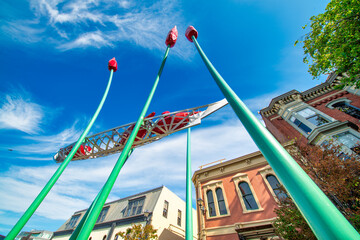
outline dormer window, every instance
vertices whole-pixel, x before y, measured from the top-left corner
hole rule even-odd
[[[80,216],[80,214],[76,215],[74,215],[66,225],[65,229],[70,229],[74,228]]]
[[[143,207],[144,203],[145,197],[141,197],[143,198],[132,199],[134,200],[129,200],[129,201],[126,213],[126,217],[137,215],[141,214],[142,212]]]
[[[101,210],[101,211],[97,220],[96,223],[99,223],[104,221],[107,213],[109,209],[109,206],[105,207]]]

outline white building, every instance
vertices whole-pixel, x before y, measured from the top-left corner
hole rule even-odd
[[[124,231],[133,224],[152,224],[158,235],[160,240],[183,240],[185,237],[185,219],[186,207],[184,201],[164,186],[111,202],[105,204],[91,233],[89,239],[94,240],[114,240],[116,234],[120,231]],[[87,209],[75,212],[54,234],[53,240],[63,240],[68,239],[86,212]],[[193,208],[193,234],[195,240],[198,233],[197,224],[196,212]]]
[[[26,232],[24,231],[19,234],[15,239],[16,240],[49,240],[53,236],[53,232],[45,230],[31,230],[30,232]]]

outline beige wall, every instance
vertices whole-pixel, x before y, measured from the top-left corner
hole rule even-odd
[[[151,224],[153,225],[156,230],[157,228],[159,237],[165,227],[174,231],[176,231],[183,236],[185,233],[185,220],[186,222],[185,202],[180,198],[165,187],[161,193],[157,202],[154,210]],[[196,238],[198,233],[197,226],[197,221],[196,212],[193,208],[193,234]],[[169,202],[168,214],[167,218],[163,217],[163,209],[165,200]],[[181,226],[178,226],[177,223],[178,210],[181,210],[182,214],[181,221]]]
[[[123,225],[115,227],[112,235],[110,239],[110,240],[114,240],[115,239],[115,235],[119,232],[124,232],[127,230],[125,229],[131,228],[132,224],[126,224],[128,225]],[[145,222],[139,222],[135,224],[140,224],[144,226],[145,224]],[[119,237],[118,239],[123,239]]]

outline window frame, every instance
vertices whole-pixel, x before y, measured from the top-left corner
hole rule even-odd
[[[206,192],[207,205],[207,209],[209,214],[209,217],[215,217],[217,216],[217,212],[216,210],[214,196],[213,191],[212,189],[208,189]],[[215,215],[211,215],[211,214],[213,211],[210,211],[211,207],[210,205],[212,205],[214,210],[214,214]],[[209,193],[210,193],[212,198],[212,202],[209,201]]]
[[[357,138],[360,139],[360,133],[350,127],[345,127],[347,128],[343,128],[337,131],[334,131],[326,135],[319,141],[318,141],[316,145],[322,146],[322,144],[326,141],[332,140],[336,145],[340,145],[342,149],[341,149],[345,155],[349,155],[356,154],[359,156],[360,156],[360,154],[358,154],[350,149],[350,148],[338,141],[335,136],[341,134],[348,132],[353,135]]]
[[[223,184],[222,180],[214,180],[207,183],[202,186],[203,194],[204,204],[207,210],[206,213],[206,218],[209,219],[220,218],[230,216],[230,212],[226,195],[226,193],[224,190]],[[227,213],[228,214],[224,214],[220,215],[220,212],[218,204],[218,200],[215,189],[220,188],[221,188],[223,195],[223,197]],[[211,190],[213,194],[214,205],[215,211],[215,216],[210,216],[208,208],[209,204],[208,205],[207,191],[208,191]]]
[[[309,136],[316,128],[323,126],[332,122],[336,121],[335,119],[318,110],[314,108],[309,105],[302,105],[297,108],[293,109],[292,109],[290,114],[289,114],[287,118],[287,122],[290,124],[301,133],[305,136]],[[314,124],[310,121],[307,119],[317,115],[328,121],[327,123],[319,125]],[[306,132],[291,120],[292,116],[293,117],[301,123],[305,125],[309,128],[312,130],[310,132]],[[306,109],[309,109],[315,113],[316,114],[307,118],[303,116],[302,116],[298,113]]]
[[[145,200],[145,196],[144,196],[128,200],[128,204],[126,208],[125,215],[125,217],[130,217],[142,214],[144,208]],[[137,203],[134,207],[133,203]],[[135,208],[135,212],[133,213],[132,213],[134,210]],[[140,213],[139,211],[140,209]]]
[[[109,210],[110,206],[104,206],[101,211],[96,221],[96,223],[100,223],[104,222],[104,221]],[[105,211],[105,215],[104,213]]]
[[[182,216],[182,212],[179,208],[178,210],[177,221],[177,225],[181,227]]]
[[[251,213],[256,212],[262,211],[264,210],[261,205],[258,199],[256,192],[255,192],[249,179],[247,173],[238,173],[232,178],[234,183],[235,188],[243,211],[243,214]],[[252,209],[248,210],[246,207],[244,200],[239,188],[239,183],[241,182],[245,182],[248,184],[256,203],[258,207],[258,209]]]
[[[259,170],[259,172],[262,177],[265,184],[273,197],[278,204],[280,203],[280,202],[277,196],[273,190],[266,177],[269,175],[271,175],[275,176],[281,185],[283,186],[282,182],[279,179],[273,170],[270,166],[271,165],[268,165],[263,168]]]
[[[81,214],[81,213],[77,214],[76,214],[72,216],[67,224],[66,223],[65,229],[68,230],[66,229],[71,229],[75,227],[77,222],[79,221]],[[71,222],[71,226],[70,224]],[[73,220],[74,219],[76,220]]]
[[[167,200],[164,200],[163,211],[163,215],[162,213],[163,217],[167,218],[168,215],[169,203]]]
[[[331,109],[336,109],[340,111],[342,110],[340,110],[333,106],[335,105],[343,102],[350,107],[354,108],[355,110],[360,111],[360,108],[353,105],[351,105],[352,101],[346,98],[339,98],[341,99],[336,99],[327,104],[326,107],[327,107]],[[346,114],[359,120],[360,122],[360,119],[353,116],[348,113],[344,112]]]
[[[219,210],[219,215],[226,215],[227,213],[227,211],[225,201],[223,192],[222,188],[218,187],[215,189],[215,193],[217,200],[217,202]],[[223,202],[225,209],[225,213],[223,214],[221,214],[220,203],[221,202]],[[220,200],[218,194],[218,190],[221,190],[222,200]]]

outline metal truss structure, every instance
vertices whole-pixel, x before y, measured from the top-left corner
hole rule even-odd
[[[151,117],[146,117],[134,141],[133,148],[139,147],[161,139],[175,132],[200,124],[202,119],[228,104],[227,99],[222,100],[211,104],[183,110]],[[84,143],[79,148],[71,161],[102,157],[120,152],[122,151],[136,123],[137,122],[133,122],[101,132],[85,138]],[[58,153],[55,154],[54,158],[55,162],[59,163],[63,162],[76,143],[74,143],[64,148],[61,148]]]

